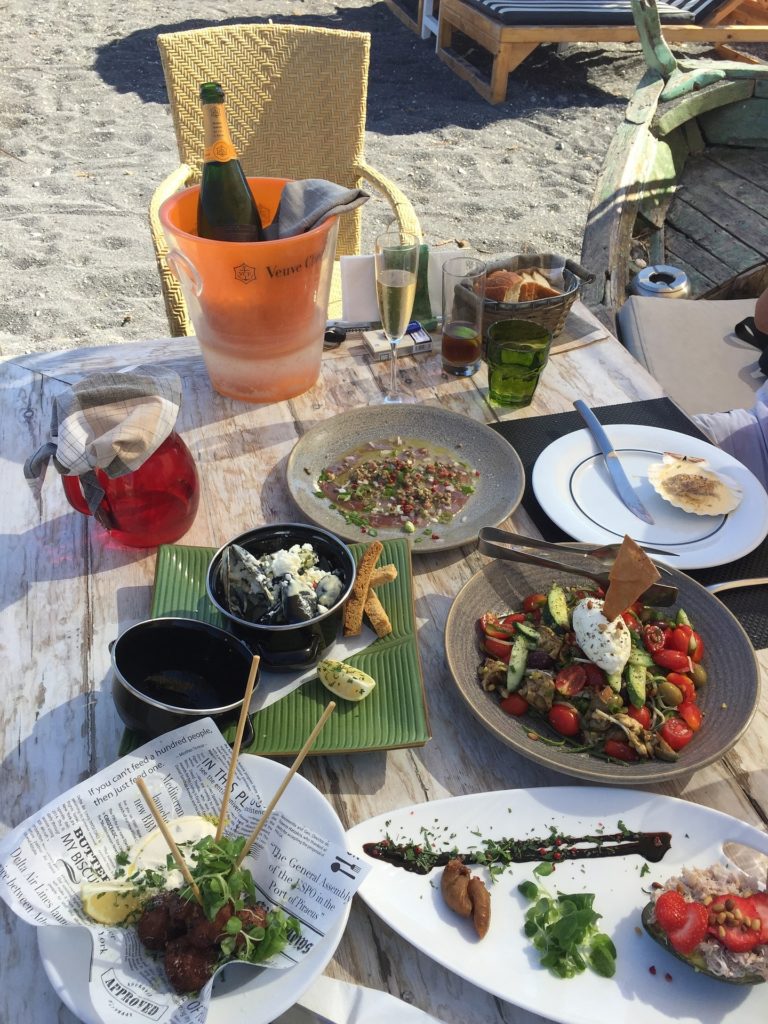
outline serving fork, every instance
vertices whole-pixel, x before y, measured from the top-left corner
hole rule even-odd
[[[478,550],[487,556],[518,563],[529,564],[551,569],[568,574],[586,577],[606,589],[610,582],[609,573],[594,573],[580,565],[574,566],[519,550],[522,547],[536,547],[560,552],[564,550],[589,558],[590,552],[582,549],[553,544],[518,535],[492,527],[485,527],[480,530],[479,537]],[[677,600],[678,588],[670,584],[654,583],[639,597],[643,602],[652,606],[665,607],[672,605]]]
[[[512,542],[519,547],[525,547],[551,551],[556,553],[565,550],[597,561],[608,567],[612,566],[622,543],[612,543],[592,548],[581,542],[573,542],[555,543],[489,527],[483,529],[480,534],[488,540],[503,542]],[[678,553],[673,551],[640,545],[647,554],[656,554],[671,557],[679,557]]]

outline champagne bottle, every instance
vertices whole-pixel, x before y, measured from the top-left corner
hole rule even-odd
[[[198,233],[201,237],[230,242],[263,241],[263,230],[258,209],[249,188],[230,135],[226,113],[224,91],[220,84],[211,82],[200,85],[200,95],[203,111],[205,148],[203,169],[198,208]]]

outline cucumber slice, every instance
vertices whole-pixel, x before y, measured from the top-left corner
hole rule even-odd
[[[637,708],[643,707],[646,699],[646,669],[645,665],[633,664],[630,661],[625,668],[625,679],[627,690],[627,694],[632,705]]]
[[[533,626],[528,623],[522,622],[517,622],[515,625],[519,633],[529,640],[538,643],[540,639],[539,631]]]
[[[621,689],[623,680],[621,671],[617,672],[606,674],[608,684],[614,692],[619,693]]]
[[[676,621],[677,625],[691,625],[689,618],[683,608],[679,608],[677,612],[676,617]]]
[[[639,665],[650,669],[655,664],[652,657],[643,649],[633,646],[628,659],[628,663],[632,665]]]
[[[507,673],[506,690],[508,695],[518,689],[523,679],[528,657],[528,648],[526,637],[521,633],[516,635],[512,643]]]
[[[547,607],[554,623],[561,628],[566,629],[570,628],[570,619],[565,590],[561,585],[556,583],[552,585],[547,596]]]

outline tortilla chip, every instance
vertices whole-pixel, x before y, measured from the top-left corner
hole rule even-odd
[[[605,598],[603,612],[606,618],[611,621],[632,605],[650,586],[661,578],[656,566],[642,548],[628,536],[626,534],[610,572],[610,582]]]

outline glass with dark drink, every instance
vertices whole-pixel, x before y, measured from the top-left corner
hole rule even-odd
[[[467,257],[456,257],[444,262],[442,273],[443,324],[442,329],[442,366],[447,373],[460,376],[469,376],[475,373],[481,365],[482,347],[482,322],[485,292],[485,264],[479,260]]]

